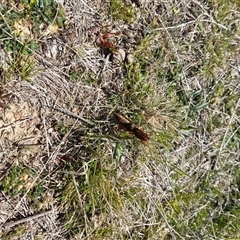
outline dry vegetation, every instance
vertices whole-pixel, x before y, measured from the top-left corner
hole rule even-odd
[[[9,239],[113,239],[240,239],[240,99],[240,60],[239,56],[240,32],[240,5],[238,0],[179,0],[162,1],[158,0],[88,0],[39,1],[17,0],[1,0],[0,11],[0,201],[0,235],[2,240]],[[145,146],[133,135],[118,129],[111,114],[117,110],[123,113],[151,137]]]

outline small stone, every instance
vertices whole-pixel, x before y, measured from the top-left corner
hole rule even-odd
[[[51,126],[51,128],[49,128],[47,132],[50,134],[54,132],[54,130]]]
[[[128,55],[127,53],[126,59],[126,63],[129,64],[133,63],[134,59],[134,55],[130,53]]]
[[[114,55],[117,60],[123,62],[125,60],[126,56],[126,52],[121,48],[119,49],[118,50]]]

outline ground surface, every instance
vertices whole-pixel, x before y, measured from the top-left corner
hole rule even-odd
[[[0,1],[0,148],[0,239],[240,239],[240,172],[239,168],[240,160],[240,60],[239,55],[240,33],[240,6],[238,1],[196,1],[192,0],[170,1],[139,0],[133,1],[114,0],[104,1],[40,1]],[[138,127],[149,135],[150,139],[143,144],[132,134],[118,128],[112,116],[115,111],[122,113]]]

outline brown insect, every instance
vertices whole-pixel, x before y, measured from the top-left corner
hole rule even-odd
[[[123,115],[119,113],[114,112],[113,114],[114,118],[118,125],[118,128],[121,129],[122,129],[131,133],[136,137],[141,140],[141,141],[145,146],[150,138],[147,133],[145,133],[142,129],[137,126],[130,120]]]

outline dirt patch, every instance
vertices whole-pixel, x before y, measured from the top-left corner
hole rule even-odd
[[[9,105],[1,115],[0,125],[2,138],[7,139],[13,143],[20,143],[37,144],[41,135],[39,130],[37,126],[40,122],[39,114],[39,110],[31,106],[27,103],[21,102],[23,103]]]
[[[40,151],[41,147],[42,136],[42,132],[39,128],[41,121],[39,115],[39,109],[25,102],[21,102],[17,104],[9,104],[8,108],[1,112],[0,128],[1,140],[1,145],[2,149],[0,158],[1,162],[0,166],[1,176],[5,174],[6,167],[10,164],[21,159],[27,162],[32,161],[34,156]]]

